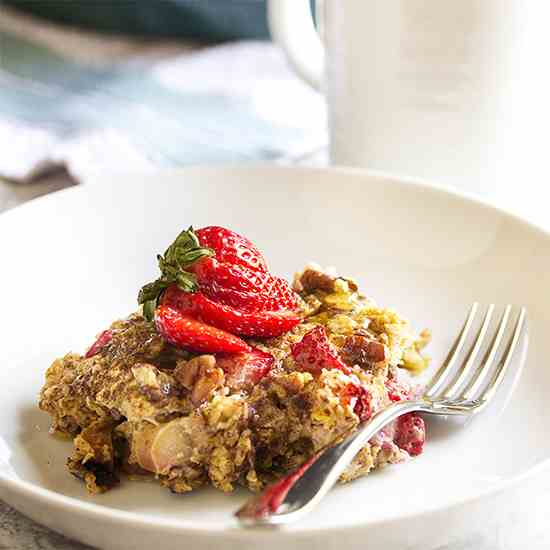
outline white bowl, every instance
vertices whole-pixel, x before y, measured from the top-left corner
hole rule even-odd
[[[479,202],[421,184],[356,170],[260,168],[196,168],[150,175],[116,176],[40,199],[0,216],[0,235],[3,257],[0,281],[2,291],[0,388],[0,497],[33,519],[79,540],[102,548],[162,549],[278,548],[291,542],[294,548],[366,548],[433,548],[467,529],[482,528],[488,517],[512,505],[506,493],[523,478],[548,465],[550,446],[546,425],[549,415],[550,297],[546,278],[550,270],[550,236],[520,220]],[[88,496],[83,485],[68,474],[64,465],[72,444],[48,435],[49,418],[35,406],[45,371],[52,359],[70,350],[82,351],[102,328],[135,308],[137,288],[155,275],[155,257],[182,227],[213,224],[226,225],[252,238],[263,250],[273,270],[287,276],[310,260],[332,265],[358,279],[368,294],[408,316],[417,328],[430,327],[435,337],[430,349],[436,366],[451,344],[471,301],[525,304],[529,310],[529,354],[521,373],[525,349],[518,357],[498,401],[472,424],[430,422],[426,454],[406,464],[387,468],[362,480],[335,488],[314,514],[299,524],[279,529],[242,529],[231,516],[248,495],[244,490],[228,496],[209,489],[178,497],[152,483],[128,482],[102,496]]]

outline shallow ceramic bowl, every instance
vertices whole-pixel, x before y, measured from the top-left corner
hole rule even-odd
[[[422,184],[357,171],[267,168],[195,168],[174,172],[106,178],[41,199],[0,216],[2,314],[0,321],[2,367],[0,371],[0,496],[28,516],[68,535],[102,548],[162,549],[277,548],[290,543],[293,548],[343,548],[391,549],[436,547],[468,529],[480,527],[509,504],[509,492],[520,480],[549,465],[550,443],[547,432],[550,383],[550,297],[545,276],[550,272],[550,236],[520,220],[484,204]],[[104,326],[135,309],[137,288],[155,276],[155,257],[181,228],[214,224],[229,226],[253,239],[265,253],[273,270],[287,276],[310,260],[338,267],[341,272],[356,277],[369,295],[409,317],[417,328],[430,327],[435,337],[430,349],[435,367],[451,343],[471,301],[525,304],[529,314],[529,351],[522,347],[497,402],[472,424],[430,422],[426,454],[406,464],[390,467],[349,485],[336,487],[315,513],[299,524],[279,529],[243,530],[231,516],[248,495],[242,490],[228,496],[207,488],[188,495],[174,495],[152,483],[123,481],[121,487],[102,496],[87,496],[83,485],[67,473],[64,465],[72,444],[48,435],[49,418],[35,406],[45,370],[53,359],[69,350],[83,350]]]

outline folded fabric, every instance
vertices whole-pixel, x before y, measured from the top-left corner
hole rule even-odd
[[[84,177],[88,171],[145,169],[161,166],[278,160],[303,154],[322,146],[326,140],[324,103],[320,95],[299,82],[288,67],[280,51],[272,43],[247,41],[199,49],[167,57],[155,58],[142,49],[139,55],[115,61],[86,63],[58,54],[63,48],[44,47],[5,30],[0,32],[0,176],[27,181],[55,164],[64,164],[75,177]]]

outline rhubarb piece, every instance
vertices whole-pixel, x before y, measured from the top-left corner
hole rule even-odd
[[[105,330],[98,336],[96,340],[93,344],[88,350],[85,355],[85,358],[90,358],[97,354],[111,341],[113,334],[111,330]]]

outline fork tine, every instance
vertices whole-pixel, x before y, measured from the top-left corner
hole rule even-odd
[[[518,344],[526,318],[526,309],[522,307],[518,315],[513,332],[512,336],[498,366],[491,379],[478,398],[482,403],[486,403],[490,401],[496,392],[502,382]],[[472,399],[478,392],[482,384],[491,370],[484,365],[478,377],[472,381],[463,394],[464,399]],[[500,340],[496,341],[499,334],[495,338],[492,348],[494,348],[493,360],[505,329],[503,328]],[[511,306],[507,306],[505,313],[501,322],[502,325],[507,324],[507,319],[511,310]],[[499,333],[502,331],[499,326]],[[506,312],[508,314],[505,319]]]
[[[437,373],[427,385],[425,395],[427,397],[432,397],[440,388],[448,377],[464,345],[469,332],[478,310],[479,305],[476,301],[472,305],[466,320],[459,335]]]
[[[487,309],[486,313],[481,326],[479,330],[475,341],[468,355],[467,359],[463,363],[450,384],[444,391],[443,396],[444,398],[451,399],[456,395],[458,390],[462,386],[474,367],[475,363],[485,339],[493,313],[495,308],[495,304],[490,304]]]
[[[465,399],[474,394],[481,385],[488,375],[495,361],[496,355],[499,350],[505,332],[512,307],[511,305],[507,305],[502,315],[495,335],[482,363],[478,368],[476,372],[464,389],[462,393],[461,397]]]

